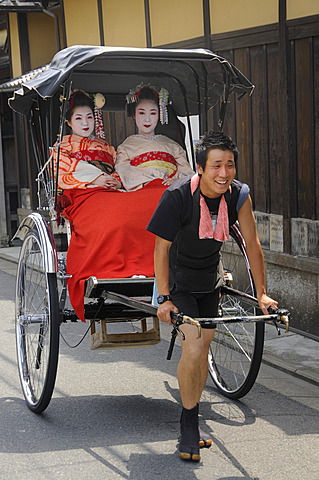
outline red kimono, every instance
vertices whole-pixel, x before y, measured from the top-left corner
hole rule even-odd
[[[99,139],[90,140],[75,136],[70,136],[76,139],[74,144],[68,136],[65,149],[62,141],[61,148],[61,157],[59,169],[59,184],[70,201],[70,205],[64,209],[63,214],[71,221],[72,233],[67,255],[67,273],[73,276],[68,281],[68,287],[71,304],[80,319],[85,322],[84,307],[85,280],[92,275],[100,279],[109,278],[123,278],[137,275],[154,276],[153,256],[155,239],[154,235],[146,231],[146,227],[166,187],[162,184],[162,180],[154,180],[144,187],[136,191],[130,192],[94,187],[86,180],[85,171],[87,166],[89,182],[99,175],[100,171],[88,162],[101,161],[101,159],[113,167],[112,147]],[[107,146],[106,156],[101,149],[102,142]],[[85,150],[75,150],[85,146]]]

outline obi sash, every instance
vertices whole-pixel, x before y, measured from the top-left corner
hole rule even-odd
[[[114,172],[114,161],[112,156],[107,152],[103,150],[97,149],[90,149],[86,150],[80,150],[70,154],[70,157],[75,158],[79,160],[85,161],[95,166],[104,172],[110,174]]]
[[[168,178],[174,176],[177,170],[177,163],[174,157],[170,154],[166,152],[158,151],[149,152],[136,156],[130,161],[130,165],[142,168],[147,167],[157,168],[158,169],[164,171],[168,174]]]

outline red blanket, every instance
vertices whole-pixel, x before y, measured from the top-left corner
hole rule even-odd
[[[155,236],[145,230],[162,194],[166,189],[161,180],[155,180],[142,189],[131,192],[122,192],[100,188],[81,190],[77,189],[64,191],[65,195],[71,200],[71,205],[64,210],[64,214],[70,219],[72,227],[72,234],[67,256],[67,273],[73,275],[68,281],[70,301],[79,318],[84,322],[84,292],[85,280],[92,275],[98,278],[121,278],[130,277],[137,274],[148,276],[154,276],[153,256]]]

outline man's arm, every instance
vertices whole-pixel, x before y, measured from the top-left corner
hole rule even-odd
[[[154,260],[155,274],[158,291],[159,295],[170,295],[169,284],[169,253],[172,242],[166,240],[158,236],[156,236],[155,248],[154,253]],[[157,313],[160,320],[167,323],[171,323],[170,312],[173,311],[179,313],[177,308],[171,301],[167,301],[160,305],[159,305]]]
[[[264,264],[264,258],[259,239],[257,235],[255,219],[252,209],[252,203],[249,195],[237,214],[240,225],[240,229],[245,241],[247,253],[257,293],[257,297],[259,305],[264,314],[268,313],[267,309],[270,307],[277,308],[278,302],[267,296],[266,291],[265,273]]]

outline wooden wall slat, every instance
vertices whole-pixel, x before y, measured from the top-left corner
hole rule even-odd
[[[313,47],[313,52],[314,66],[313,70],[314,86],[313,93],[314,91],[314,99],[313,103],[314,107],[314,141],[315,175],[315,207],[316,211],[315,218],[319,220],[319,36],[314,38]]]
[[[228,49],[228,50],[248,47],[260,45],[264,45],[278,41],[278,32],[277,23],[268,25],[250,28],[245,29],[245,33],[243,36],[243,31],[241,30],[216,34],[212,35],[212,42],[214,49],[219,51]]]
[[[285,119],[280,88],[280,64],[279,59],[278,44],[267,45],[267,77],[268,89],[267,93],[268,109],[269,150],[269,161],[270,195],[270,212],[276,214],[283,214],[282,182],[284,182],[288,173],[284,167],[285,163],[285,153],[282,146],[282,138],[285,133],[285,127],[283,121]]]
[[[124,141],[127,136],[127,130],[126,125],[128,120],[126,116],[125,112],[115,112],[114,115],[114,119],[116,127],[115,129],[116,133],[116,138],[115,136],[114,144],[115,148]]]
[[[319,14],[311,16],[289,20],[287,21],[289,40],[295,40],[301,38],[307,38],[319,35],[318,34],[318,24]]]
[[[254,206],[256,210],[269,213],[270,203],[269,166],[268,159],[269,154],[268,149],[269,142],[268,133],[268,115],[267,92],[267,69],[266,46],[258,46],[250,48],[251,74],[251,80],[255,86],[255,90],[251,98],[252,116],[252,156],[254,168]]]
[[[297,164],[298,184],[297,186],[298,216],[315,219],[315,184],[314,169],[315,163],[314,154],[313,121],[313,106],[314,100],[313,96],[312,67],[312,49],[311,40],[307,38],[295,41],[296,88],[296,126],[297,148]]]
[[[105,132],[106,140],[109,144],[112,144],[111,131],[111,117],[109,112],[103,112],[103,118],[104,128]]]
[[[103,116],[104,125],[106,137],[107,141],[116,148],[129,136],[136,133],[135,124],[133,118],[127,116],[125,112],[105,112]]]
[[[253,174],[254,176],[252,161],[250,142],[251,135],[250,114],[250,98],[246,96],[236,103],[236,135],[235,139],[237,143],[240,152],[237,173],[239,180],[248,184],[253,190]],[[235,51],[234,62],[241,72],[249,78],[250,77],[249,58],[249,49],[239,49]]]

